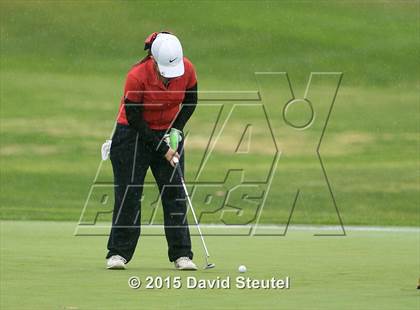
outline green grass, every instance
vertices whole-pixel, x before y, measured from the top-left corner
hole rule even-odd
[[[308,130],[296,131],[286,126],[282,118],[282,107],[292,98],[284,75],[254,76],[254,72],[277,71],[288,73],[296,98],[302,98],[311,72],[340,72],[344,75],[320,149],[322,158],[344,225],[419,226],[419,58],[419,1],[383,2],[325,1],[150,1],[0,1],[0,214],[1,224],[0,309],[254,309],[413,309],[420,306],[415,284],[419,275],[419,232],[374,232],[350,231],[346,237],[314,237],[310,231],[291,231],[285,236],[236,236],[206,238],[217,269],[192,273],[176,273],[167,260],[165,237],[144,236],[127,271],[111,272],[104,270],[106,236],[74,237],[73,233],[91,189],[100,161],[100,145],[111,135],[126,73],[144,54],[142,42],[150,32],[169,29],[181,38],[185,53],[196,66],[200,91],[260,91],[263,100],[255,106],[237,106],[227,122],[233,103],[202,101],[188,125],[186,178],[193,196],[193,202],[203,222],[237,224],[254,222],[264,193],[268,193],[259,223],[284,225],[288,220],[297,188],[301,193],[291,220],[292,224],[338,225],[338,220],[316,155],[316,149],[337,82],[337,76],[314,76],[308,95],[315,109],[315,121]],[[200,278],[236,277],[238,264],[247,264],[249,277],[260,279],[290,275],[292,288],[284,291],[264,290],[132,290],[126,285],[129,276],[183,276],[194,275]],[[102,212],[98,220],[109,224],[113,198],[112,188],[99,186],[93,191],[82,219],[82,223],[92,223],[97,212]],[[156,205],[157,191],[153,187],[146,190],[142,210],[142,223],[147,224]],[[201,175],[197,176],[212,129],[217,135],[224,129]],[[250,153],[238,155],[234,152],[248,123],[252,125]],[[101,167],[96,182],[112,183],[111,165],[108,160]],[[243,180],[254,187],[239,188],[229,196],[228,207],[218,210],[227,192]],[[299,123],[307,119],[307,109],[295,106],[288,115]],[[277,147],[282,153],[275,170],[270,170],[276,151],[269,128],[271,128]],[[193,237],[197,263],[203,264],[199,238]],[[162,208],[158,205],[155,225],[162,222]],[[272,171],[272,183],[255,184],[267,179]],[[221,103],[223,107],[219,122],[215,125]],[[261,108],[260,103],[264,104],[270,127]],[[210,186],[192,188],[194,182]],[[228,170],[244,170],[231,173],[224,184]],[[85,226],[96,233],[97,226]],[[205,99],[208,94],[201,93],[199,99]]]
[[[181,2],[179,6],[168,3],[94,2],[1,2],[1,63],[0,88],[1,112],[0,119],[1,219],[78,220],[99,164],[99,146],[111,134],[126,72],[143,54],[141,41],[151,31],[170,28],[180,36],[187,54],[196,65],[201,90],[260,90],[277,145],[283,153],[279,161],[261,219],[265,223],[286,223],[297,187],[303,191],[292,220],[296,223],[337,224],[316,157],[314,145],[318,140],[337,80],[335,76],[315,77],[308,96],[315,106],[317,118],[310,130],[297,132],[285,126],[281,118],[281,107],[291,96],[283,77],[259,78],[259,85],[255,82],[254,71],[288,71],[296,97],[302,97],[310,71],[339,71],[345,74],[321,148],[321,153],[344,224],[419,226],[418,198],[419,185],[418,172],[419,119],[418,65],[418,2],[384,3],[301,2],[295,3],[265,2]],[[260,107],[238,109],[229,122],[199,182],[221,182],[229,169],[244,169],[246,181],[265,180],[276,150]],[[218,105],[203,101],[188,125],[189,136],[187,180],[194,180],[218,111]],[[247,124],[253,124],[250,155],[231,155]],[[255,206],[248,207],[234,197],[232,204],[245,208],[242,218],[226,215],[230,221],[245,222],[254,219]],[[99,181],[113,182],[109,161],[101,171]],[[217,206],[207,206],[197,198],[194,202],[198,211],[215,211]],[[221,122],[225,121],[233,103],[225,102]],[[305,119],[305,111],[297,109],[291,112],[297,120]],[[220,214],[204,217],[203,221],[220,223]],[[239,184],[237,174],[231,181],[231,185]],[[189,18],[180,18],[180,11]]]
[[[75,223],[27,222],[3,221],[1,225],[1,292],[1,309],[126,309],[173,309],[177,308],[204,309],[366,309],[414,309],[419,306],[419,296],[415,288],[418,275],[418,250],[419,234],[415,232],[349,232],[348,237],[314,237],[310,231],[290,231],[286,237],[207,237],[208,243],[216,269],[193,272],[175,272],[166,257],[166,244],[163,236],[142,238],[134,258],[125,271],[109,271],[104,268],[106,237],[73,237]],[[287,290],[259,290],[255,289],[203,290],[185,289],[186,276],[194,276],[200,279],[210,279],[230,277],[234,279],[238,276],[237,267],[241,264],[247,265],[249,271],[244,275],[256,279],[263,279],[291,277],[291,288]],[[134,290],[127,286],[128,277],[137,276],[143,280],[149,276],[181,276],[184,286],[181,290],[172,289]],[[204,263],[198,237],[193,237],[196,260],[199,264]]]
[[[186,52],[196,63],[202,80],[226,87],[225,82],[234,78],[244,82],[252,80],[252,71],[279,70],[292,72],[304,79],[309,71],[346,71],[350,84],[389,85],[399,82],[417,82],[417,70],[413,63],[417,63],[416,52],[418,47],[416,24],[418,2],[386,3],[373,1],[368,4],[335,1],[320,3],[315,2],[281,3],[274,1],[221,2],[203,1],[193,4],[187,1],[173,5],[169,2],[151,2],[133,3],[126,1],[96,3],[66,2],[52,4],[44,1],[16,3],[4,1],[2,5],[2,52],[9,57],[4,62],[17,69],[26,70],[27,65],[37,71],[49,71],[90,75],[94,72],[114,76],[127,70],[127,62],[134,62],[142,53],[141,42],[148,33],[161,29],[170,29],[180,35],[184,42]],[[220,79],[214,79],[214,75],[220,75]],[[28,29],[37,30],[29,33]]]

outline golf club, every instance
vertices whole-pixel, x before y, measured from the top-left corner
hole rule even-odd
[[[215,264],[211,263],[209,263],[208,259],[210,256],[201,230],[199,225],[198,220],[196,215],[186,187],[184,179],[181,168],[179,164],[179,161],[177,157],[173,157],[173,161],[180,177],[183,188],[184,191],[194,219],[197,228],[200,236],[205,253],[205,258],[206,264],[204,268],[205,269],[211,269],[215,267]]]

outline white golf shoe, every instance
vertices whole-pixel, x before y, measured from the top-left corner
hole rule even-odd
[[[175,264],[175,268],[179,270],[197,270],[197,267],[189,257],[180,257],[173,263]]]
[[[113,255],[107,259],[107,269],[112,269],[116,270],[120,269],[125,269],[126,259],[125,259],[119,255]]]

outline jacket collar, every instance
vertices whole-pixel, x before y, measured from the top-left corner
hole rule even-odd
[[[170,87],[165,87],[163,83],[159,77],[158,74],[155,69],[155,65],[153,59],[149,58],[151,59],[147,60],[146,66],[148,79],[149,84],[152,85],[156,86],[164,90],[166,90]],[[178,77],[172,78],[168,85],[168,86],[176,80],[182,77],[181,75],[180,77]]]

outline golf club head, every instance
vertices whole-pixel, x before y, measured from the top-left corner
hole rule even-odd
[[[209,269],[215,268],[215,264],[211,263],[209,263],[202,269],[206,269],[204,270]]]

